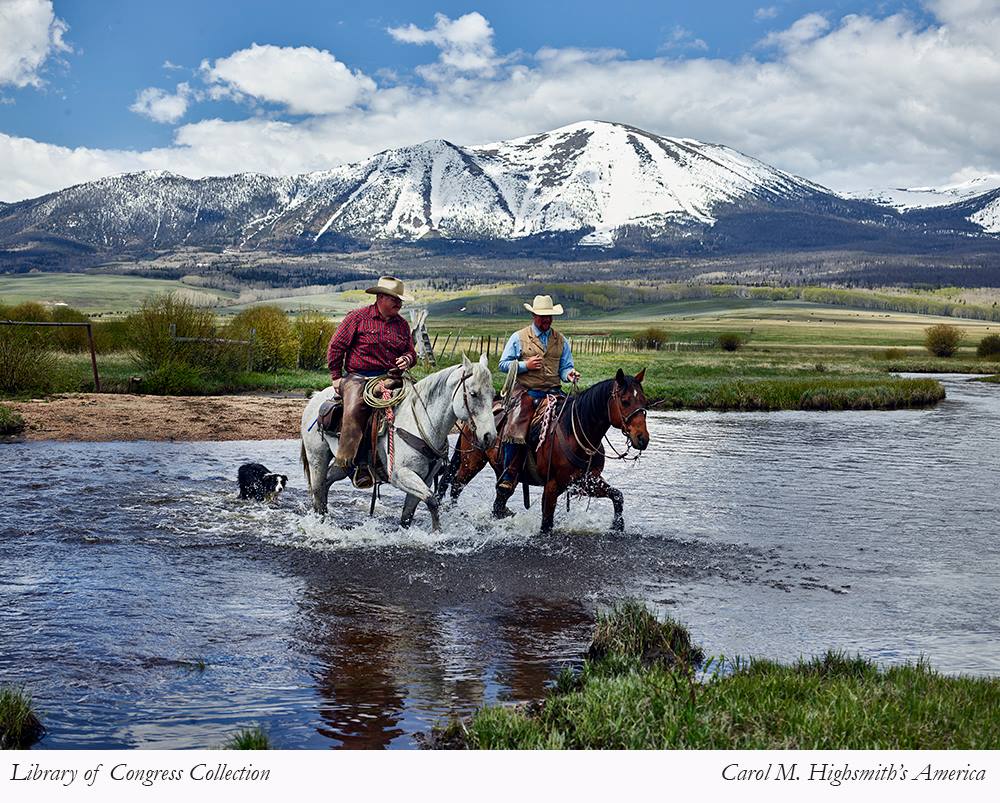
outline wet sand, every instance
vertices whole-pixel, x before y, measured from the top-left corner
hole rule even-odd
[[[132,441],[136,440],[189,441],[266,440],[298,437],[302,410],[307,402],[307,398],[280,398],[247,395],[206,397],[99,394],[61,394],[47,398],[4,403],[24,416],[26,426],[21,438],[26,440],[93,441]]]

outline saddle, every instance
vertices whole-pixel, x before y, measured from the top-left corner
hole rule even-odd
[[[357,445],[349,459],[354,468],[352,483],[359,488],[369,488],[378,480],[384,481],[387,474],[387,467],[380,464],[378,460],[377,441],[386,428],[386,418],[380,411],[373,415],[374,408],[363,403],[358,411],[358,418],[352,424],[353,437]],[[318,412],[317,423],[323,433],[338,438],[343,442],[342,434],[345,408],[343,396],[336,396],[322,403]],[[402,387],[402,378],[391,376],[384,380],[387,389],[392,390]],[[360,394],[362,381],[366,382],[366,378],[353,375],[349,378],[356,384],[350,392]],[[346,451],[351,451],[349,444]]]

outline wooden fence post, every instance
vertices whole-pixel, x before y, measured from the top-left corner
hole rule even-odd
[[[98,372],[96,357],[96,351],[92,328],[92,325],[88,322],[86,326],[87,335],[89,343],[90,352],[95,388],[95,392],[100,392],[100,382]]]

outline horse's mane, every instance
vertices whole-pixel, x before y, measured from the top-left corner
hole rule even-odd
[[[570,398],[569,403],[575,405],[576,413],[578,422],[585,424],[591,421],[606,418],[608,414],[607,405],[615,378],[599,381],[582,392],[578,396]],[[626,373],[625,378],[625,391],[629,390],[637,381]],[[568,431],[570,426],[568,414],[562,424]]]

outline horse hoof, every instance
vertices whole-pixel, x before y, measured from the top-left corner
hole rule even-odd
[[[494,508],[493,513],[493,517],[497,519],[503,519],[512,517],[515,515],[510,509],[505,506],[501,509]]]
[[[618,532],[624,532],[625,528],[624,520],[615,520],[612,524],[611,531]]]

